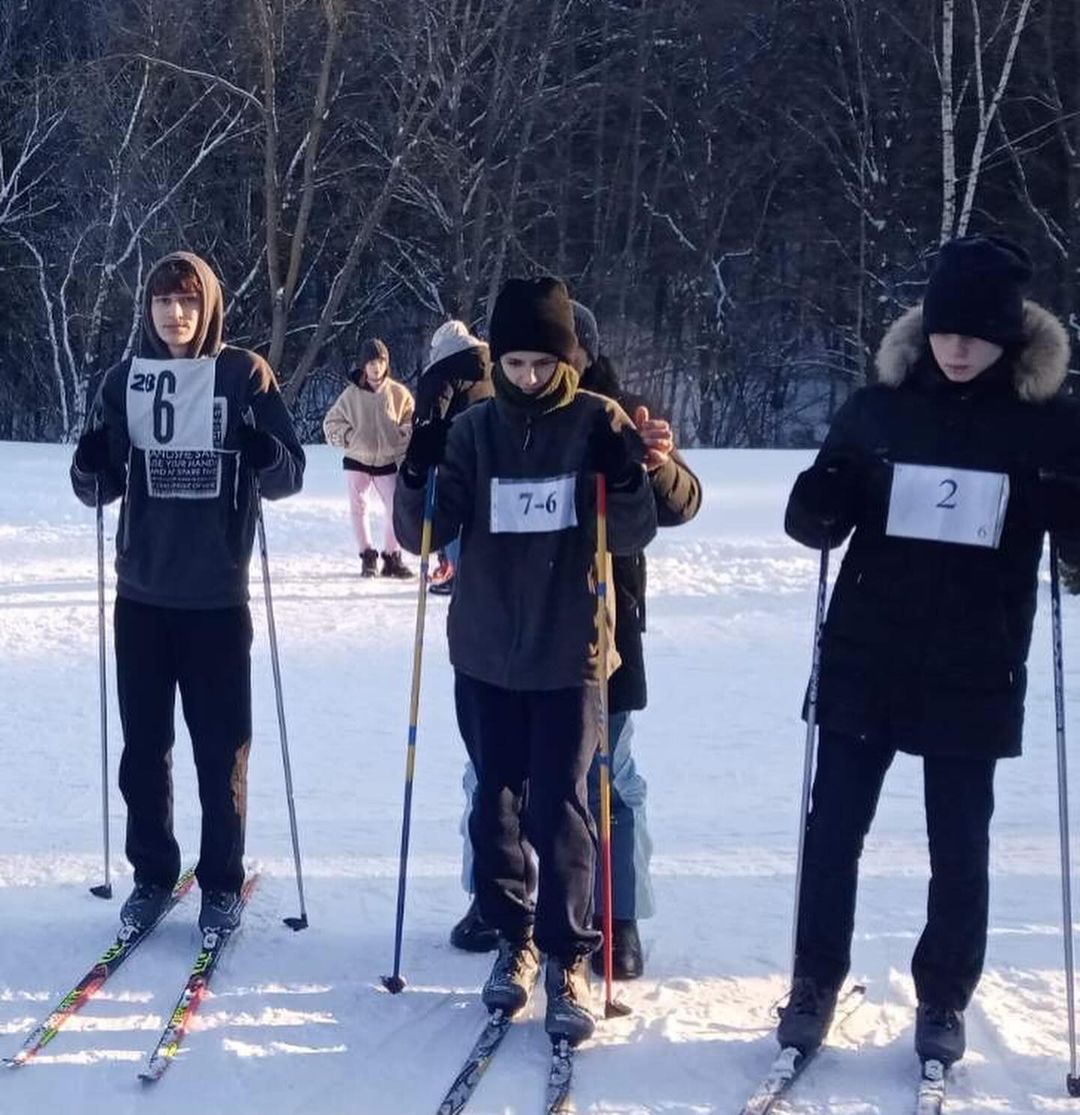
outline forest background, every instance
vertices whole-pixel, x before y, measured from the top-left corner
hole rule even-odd
[[[67,440],[79,434],[95,383],[136,344],[141,285],[153,260],[179,246],[206,256],[226,284],[228,339],[267,355],[306,438],[319,440],[319,422],[368,334],[388,341],[397,376],[414,383],[433,327],[452,314],[482,331],[494,293],[509,276],[554,271],[598,314],[603,344],[631,386],[673,418],[682,445],[779,447],[816,445],[839,404],[873,376],[873,352],[887,322],[919,297],[928,259],[941,239],[973,232],[1008,232],[1038,260],[1035,296],[1060,315],[1080,341],[1080,4],[1071,0],[206,0],[4,0],[0,7],[0,439]]]

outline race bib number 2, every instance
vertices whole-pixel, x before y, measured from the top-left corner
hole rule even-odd
[[[1009,482],[1007,474],[918,465],[894,464],[886,533],[892,536],[970,545],[996,549],[999,544],[1009,497]]]
[[[566,530],[577,526],[575,499],[575,475],[571,474],[557,477],[531,480],[491,479],[490,533],[539,533]]]

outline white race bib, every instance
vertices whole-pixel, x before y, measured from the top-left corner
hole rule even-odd
[[[490,498],[490,533],[536,533],[566,530],[577,526],[575,499],[575,474],[550,478],[529,480],[492,478]]]
[[[143,450],[210,450],[214,448],[214,417],[215,357],[166,360],[136,358],[132,360],[127,383],[127,414],[129,437],[132,445]]]
[[[128,377],[126,397],[129,439],[134,447],[143,450],[148,494],[155,498],[216,499],[221,487],[221,453],[227,419],[227,399],[214,397],[216,359],[208,357],[192,359],[133,359]]]
[[[894,464],[886,531],[887,535],[977,546],[996,549],[999,544],[1009,496],[1009,480],[1006,474],[954,468],[903,464]]]

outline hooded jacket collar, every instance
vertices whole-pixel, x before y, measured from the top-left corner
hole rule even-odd
[[[1034,403],[1043,402],[1055,396],[1064,382],[1068,370],[1069,356],[1069,340],[1064,327],[1054,315],[1033,301],[1025,301],[1023,313],[1023,341],[1011,361],[1012,389],[1021,401]],[[879,382],[890,387],[898,387],[912,378],[925,354],[927,342],[923,327],[922,308],[918,306],[908,310],[886,331],[875,360]]]

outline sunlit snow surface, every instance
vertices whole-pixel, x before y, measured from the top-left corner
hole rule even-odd
[[[297,908],[261,591],[255,596],[255,728],[247,851],[264,878],[178,1061],[148,1096],[135,1074],[169,1011],[196,946],[193,895],[34,1064],[0,1075],[2,1115],[229,1112],[233,1115],[408,1115],[433,1112],[484,1018],[476,996],[490,960],[453,951],[446,935],[466,904],[458,881],[462,750],[454,726],[443,622],[447,601],[430,599],[416,777],[404,964],[407,992],[391,998],[378,981],[390,969],[416,587],[359,578],[338,455],[322,447],[310,450],[305,494],[266,509],[311,929],[294,935],[279,920]],[[603,1025],[578,1057],[575,1088],[579,1112],[735,1113],[773,1054],[771,1009],[786,983],[803,728],[797,716],[808,667],[816,556],[786,540],[780,528],[787,489],[807,454],[715,451],[688,454],[705,483],[705,506],[696,523],[662,533],[650,550],[648,655],[652,703],[638,721],[637,753],[650,787],[658,915],[641,926],[648,955],[646,978],[618,989],[634,1014]],[[108,943],[119,907],[86,893],[101,877],[94,517],[69,493],[66,448],[0,443],[0,1045],[6,1054]],[[968,1016],[970,1054],[953,1078],[949,1112],[1047,1112],[1072,1110],[1063,1090],[1068,1057],[1064,1010],[1047,586],[1044,579],[1032,659],[1025,758],[999,766],[988,970]],[[925,907],[925,844],[918,763],[901,757],[890,774],[863,866],[853,975],[868,986],[866,1002],[834,1029],[830,1045],[801,1081],[789,1112],[902,1113],[911,1108],[913,993],[907,966]],[[541,1111],[547,1056],[540,995],[510,1034],[469,1107],[476,1114]],[[190,751],[181,722],[176,751],[176,824],[187,858],[193,858],[198,819]],[[1080,602],[1065,600],[1068,686],[1080,698]],[[124,811],[114,784],[111,795],[113,866],[118,900],[131,883],[122,852]],[[110,660],[110,761],[114,780],[120,739]]]

